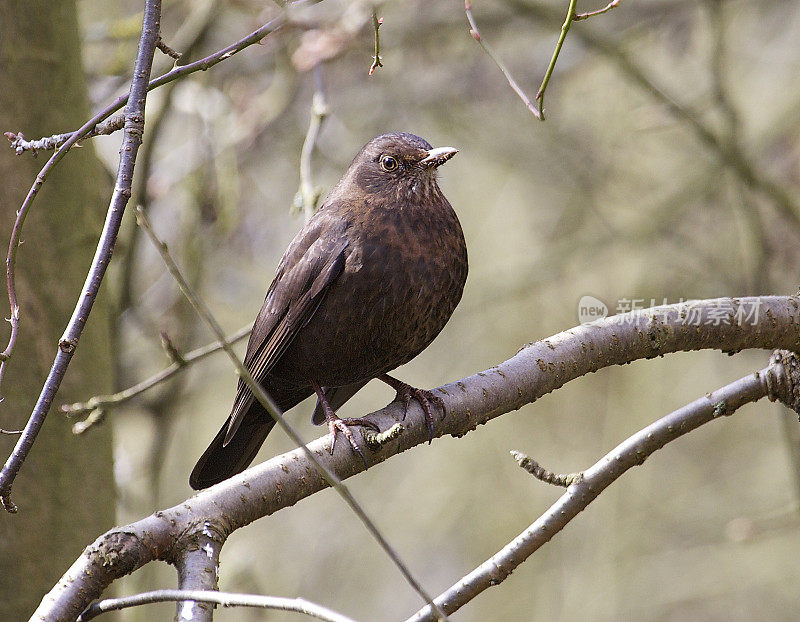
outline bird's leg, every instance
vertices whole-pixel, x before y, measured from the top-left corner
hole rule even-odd
[[[432,440],[434,429],[434,422],[431,404],[435,404],[444,412],[444,403],[442,399],[430,391],[416,388],[409,385],[387,374],[383,374],[377,378],[386,383],[396,391],[396,396],[394,401],[398,401],[404,403],[404,408],[403,419],[405,419],[409,404],[412,398],[417,400],[424,412],[425,418],[429,433],[429,445]]]
[[[368,468],[367,461],[352,432],[348,426],[358,425],[370,428],[379,433],[380,427],[375,423],[367,419],[359,418],[351,418],[343,419],[338,417],[330,405],[325,395],[323,388],[316,382],[311,383],[317,395],[324,412],[329,431],[332,436],[330,453],[333,454],[335,446],[337,430],[342,432],[347,439],[354,452],[360,456],[366,468]]]

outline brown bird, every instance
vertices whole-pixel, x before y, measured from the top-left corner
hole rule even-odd
[[[436,169],[456,154],[458,149],[447,147],[433,149],[427,141],[410,133],[389,133],[374,138],[363,147],[315,215],[293,239],[280,262],[250,336],[244,364],[284,412],[315,392],[318,399],[313,418],[315,424],[326,420],[334,443],[337,430],[344,434],[355,451],[364,457],[348,426],[375,425],[360,419],[340,419],[334,412],[369,381],[378,378],[393,387],[406,407],[412,398],[418,399],[424,410],[432,438],[432,403],[442,407],[441,399],[386,374],[415,357],[439,334],[460,301],[468,270],[466,245],[458,217],[436,183]],[[193,470],[189,484],[197,490],[217,483],[247,469],[275,422],[240,379],[231,414]]]

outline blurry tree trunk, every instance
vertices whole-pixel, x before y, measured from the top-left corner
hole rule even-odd
[[[40,600],[85,545],[113,524],[115,503],[112,467],[112,440],[110,427],[102,425],[81,437],[72,436],[69,423],[57,412],[57,404],[110,388],[109,321],[101,302],[95,311],[47,421],[14,486],[13,496],[20,513],[0,515],[0,619],[27,620]],[[22,316],[20,337],[1,390],[0,427],[13,430],[24,426],[56,352],[58,340],[80,291],[102,223],[107,181],[91,146],[73,150],[51,174],[27,219],[17,262],[17,284]],[[23,131],[29,139],[77,128],[87,117],[86,86],[82,66],[75,0],[0,0],[0,131]],[[0,148],[0,243],[4,253],[16,212],[48,154],[16,156],[7,145]],[[1,435],[0,453],[5,461],[18,437]],[[4,348],[8,330],[2,328],[0,339]],[[3,318],[9,313],[3,300]]]

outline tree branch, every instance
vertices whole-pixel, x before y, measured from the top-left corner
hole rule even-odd
[[[472,7],[471,0],[465,0],[465,13],[470,26],[470,35],[480,44],[482,48],[500,70],[506,79],[509,85],[525,105],[528,110],[539,120],[544,120],[541,113],[527,95],[518,84],[500,58],[493,49],[483,38],[472,13]]]
[[[34,158],[38,151],[55,150],[65,144],[77,132],[71,132],[59,134],[55,134],[49,137],[45,137],[35,140],[26,140],[22,133],[5,132],[4,134],[11,143],[11,148],[15,150],[16,155],[20,155],[29,150],[33,152]],[[101,135],[109,135],[123,128],[125,117],[121,114],[107,119],[101,123],[97,123],[93,128],[85,134],[82,138],[90,138]]]
[[[152,603],[182,600],[191,597],[195,602],[209,603],[229,607],[235,606],[259,608],[300,613],[327,622],[356,622],[350,618],[302,598],[288,598],[197,590],[158,590],[121,598],[103,600],[92,605],[78,617],[77,622],[87,622],[102,613]]]
[[[14,513],[17,509],[10,498],[11,486],[42,425],[74,351],[90,311],[113,249],[125,205],[130,197],[133,166],[143,132],[144,104],[147,92],[193,72],[207,69],[260,41],[283,26],[286,19],[281,15],[229,46],[193,63],[177,67],[148,83],[153,58],[151,53],[145,77],[141,78],[140,64],[144,34],[148,34],[148,48],[151,32],[144,33],[140,43],[130,95],[140,98],[129,100],[129,95],[120,96],[117,100],[94,116],[62,144],[41,170],[18,212],[10,240],[7,261],[7,282],[10,310],[11,335],[7,346],[0,356],[0,384],[7,364],[13,352],[17,338],[20,318],[20,310],[16,295],[15,274],[16,255],[23,225],[32,204],[51,170],[77,142],[93,131],[98,125],[125,105],[126,128],[117,180],[104,228],[91,268],[72,318],[59,344],[59,350],[39,399],[17,444],[0,472],[0,502],[5,510]],[[141,111],[141,114],[129,114],[130,110]],[[156,45],[155,37],[152,42],[154,50]]]
[[[647,458],[670,442],[705,424],[724,416],[731,415],[742,406],[768,396],[773,400],[784,400],[800,388],[796,355],[789,352],[777,352],[769,366],[702,397],[662,418],[631,436],[572,481],[567,490],[548,510],[523,532],[493,556],[452,586],[436,599],[437,604],[450,615],[488,588],[500,584],[522,563],[557,534],[609,486],[631,468],[642,465]],[[426,606],[405,622],[430,622],[434,620]],[[797,407],[796,399],[789,399],[789,406]]]
[[[599,10],[580,14],[576,13],[577,0],[570,0],[566,17],[561,29],[554,51],[539,89],[536,96],[538,103],[538,112],[541,120],[545,120],[543,105],[544,95],[552,75],[561,50],[567,34],[571,26],[572,22],[587,19],[594,16],[604,14],[617,6],[620,0],[612,0],[606,6]]]
[[[39,432],[74,353],[92,308],[112,254],[125,208],[130,196],[134,166],[144,129],[145,102],[147,94],[147,87],[160,28],[161,0],[146,0],[142,31],[130,89],[129,102],[125,110],[125,128],[114,192],[111,199],[102,233],[90,269],[70,320],[58,344],[58,350],[47,379],[27,424],[13,451],[0,472],[0,501],[7,512],[15,512],[17,508],[10,499],[11,486]],[[8,265],[9,290],[12,301],[12,316],[19,320],[19,309],[13,291],[13,260]],[[12,238],[9,256],[15,256],[21,222],[19,217]],[[43,182],[41,174],[36,178],[39,185]],[[30,193],[25,204],[30,205]]]
[[[241,39],[203,58],[189,64],[176,66],[171,70],[148,82],[147,87],[147,92],[197,71],[204,71],[229,58],[248,47],[259,43],[269,35],[283,27],[286,23],[285,15],[281,14]],[[34,141],[26,141],[14,142],[16,137],[22,137],[20,133],[6,132],[6,137],[12,142],[12,146],[18,155],[27,150],[31,150],[66,147],[65,152],[78,141],[96,134],[92,134],[97,125],[127,104],[128,100],[128,94],[123,94],[94,116],[83,126],[77,130]],[[61,142],[59,137],[65,137],[65,141]],[[46,142],[52,146],[43,146]],[[104,134],[113,132],[100,132]],[[50,139],[58,139],[54,142]]]
[[[605,367],[676,352],[714,348],[730,354],[748,348],[800,350],[800,296],[772,296],[735,299],[727,298],[669,305],[615,316],[582,325],[524,347],[513,357],[493,368],[439,388],[448,415],[434,422],[434,436],[462,436],[490,420],[527,404],[581,376]],[[300,448],[268,460],[175,506],[131,524],[108,532],[91,544],[44,599],[35,615],[48,620],[70,620],[116,579],[155,559],[168,560],[184,547],[186,534],[207,521],[223,536],[262,517],[267,516],[329,486],[316,472],[313,464]],[[367,454],[374,465],[414,446],[429,442],[423,410],[413,402],[406,415],[402,435]],[[341,443],[333,455],[327,453],[328,435],[308,444],[308,448],[326,468],[343,480],[365,469],[361,460]],[[403,405],[392,404],[368,416],[385,431],[403,417]],[[743,308],[759,309],[747,322],[736,322],[737,311]]]
[[[379,31],[380,27],[383,23],[383,18],[378,18],[376,10],[373,6],[372,15],[372,23],[374,35],[374,46],[373,61],[367,75],[372,76],[375,70],[379,67],[383,67],[382,62],[382,58],[380,54],[380,44]]]
[[[219,565],[219,558],[222,546],[225,538],[212,529],[210,523],[204,523],[201,528],[192,534],[187,546],[183,548],[175,562],[178,572],[178,582],[180,590],[200,590],[214,592],[218,589]],[[213,618],[213,607],[208,606],[207,602],[191,600],[182,600],[177,603],[177,612],[176,619],[183,621],[202,622],[211,622]]]
[[[225,337],[224,342],[216,341],[196,349],[186,354],[161,371],[135,385],[114,394],[94,396],[85,402],[80,402],[61,405],[60,410],[68,416],[75,417],[89,413],[97,409],[107,410],[125,403],[144,392],[166,381],[189,367],[193,364],[224,348],[224,344],[231,345],[241,340],[250,334],[253,325],[250,324]]]

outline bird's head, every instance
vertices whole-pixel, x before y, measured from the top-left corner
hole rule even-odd
[[[455,155],[459,150],[452,147],[432,148],[428,142],[414,134],[397,132],[380,135],[368,142],[355,157],[346,176],[350,183],[354,183],[366,194],[381,193],[402,201],[416,198],[423,200],[430,198],[432,192],[438,192],[436,181],[436,169]]]

